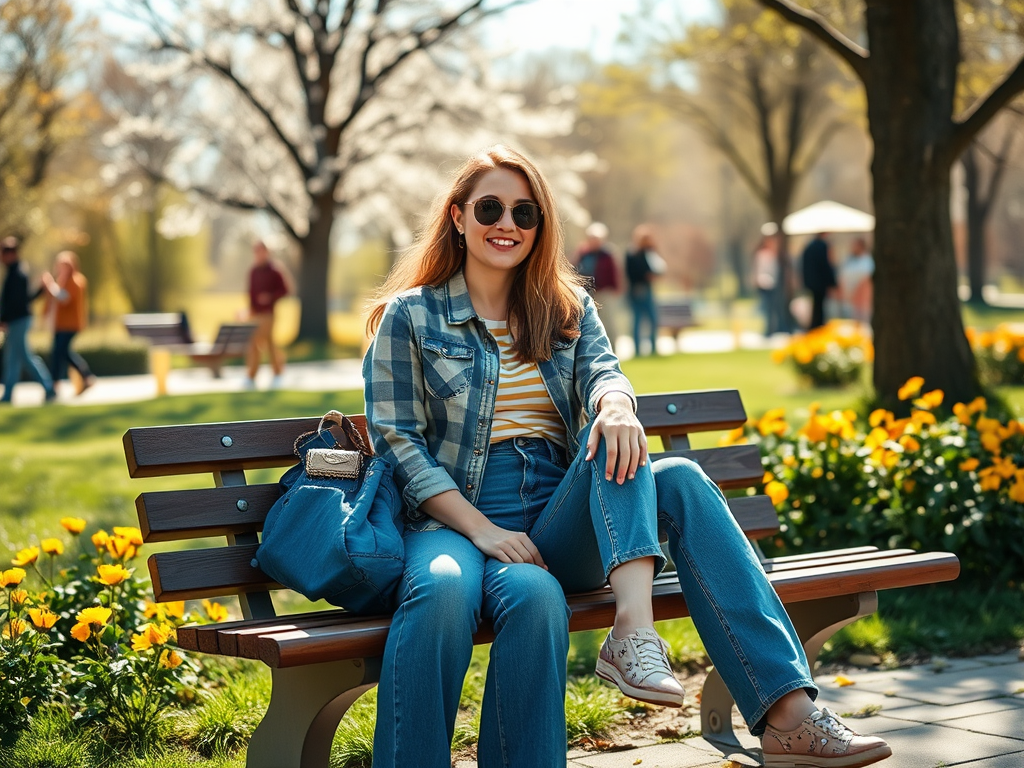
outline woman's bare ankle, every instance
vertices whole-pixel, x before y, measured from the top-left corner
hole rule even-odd
[[[776,730],[787,732],[797,728],[810,714],[816,710],[814,703],[804,689],[798,689],[783,696],[770,707],[767,713],[767,720]]]

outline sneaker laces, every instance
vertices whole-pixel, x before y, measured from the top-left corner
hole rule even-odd
[[[671,674],[671,670],[661,638],[656,636],[652,637],[640,635],[629,638],[634,649],[634,653],[640,664],[642,669],[664,671]]]
[[[811,715],[812,722],[833,738],[845,742],[851,741],[857,734],[837,718],[834,713],[827,708],[823,707],[820,712]]]

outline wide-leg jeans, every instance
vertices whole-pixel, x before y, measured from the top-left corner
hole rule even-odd
[[[564,706],[569,611],[563,594],[600,588],[615,566],[636,558],[655,557],[657,572],[664,564],[658,528],[665,532],[690,612],[707,651],[755,736],[763,732],[766,710],[785,693],[802,688],[816,697],[817,691],[796,632],[717,486],[690,460],[672,458],[650,463],[621,485],[604,479],[605,453],[603,439],[595,459],[585,462],[582,451],[571,464],[560,447],[537,438],[514,438],[491,446],[477,507],[498,526],[527,533],[541,553],[549,571],[530,564],[505,564],[484,555],[464,536],[433,521],[409,526],[405,534],[406,570],[385,651],[379,690],[374,752],[374,768],[450,767],[450,747],[461,690],[472,652],[472,636],[482,618],[492,621],[495,629],[482,706],[478,758],[480,768],[566,766],[566,736]],[[579,437],[585,446],[589,427]]]

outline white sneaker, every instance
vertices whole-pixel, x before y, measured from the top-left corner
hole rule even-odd
[[[270,389],[276,390],[281,388],[283,384],[283,374],[278,374],[273,377],[270,385]]]
[[[613,683],[626,695],[644,702],[672,707],[682,707],[684,690],[673,673],[667,657],[667,646],[653,628],[642,628],[620,640],[614,638],[610,631],[602,646],[596,666],[596,675]]]
[[[247,391],[252,391],[256,390],[256,381],[252,378],[246,378],[243,383],[243,389]]]

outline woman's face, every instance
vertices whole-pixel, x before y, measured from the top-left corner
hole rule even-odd
[[[452,206],[450,213],[456,226],[464,235],[467,254],[466,269],[472,272],[506,272],[516,269],[530,254],[534,245],[539,226],[532,229],[520,229],[513,220],[511,208],[519,203],[526,202],[536,203],[526,178],[518,172],[505,168],[495,168],[485,173],[479,180],[465,202],[470,204]],[[496,199],[505,206],[500,219],[492,225],[479,224],[475,216],[473,203],[486,198]]]

